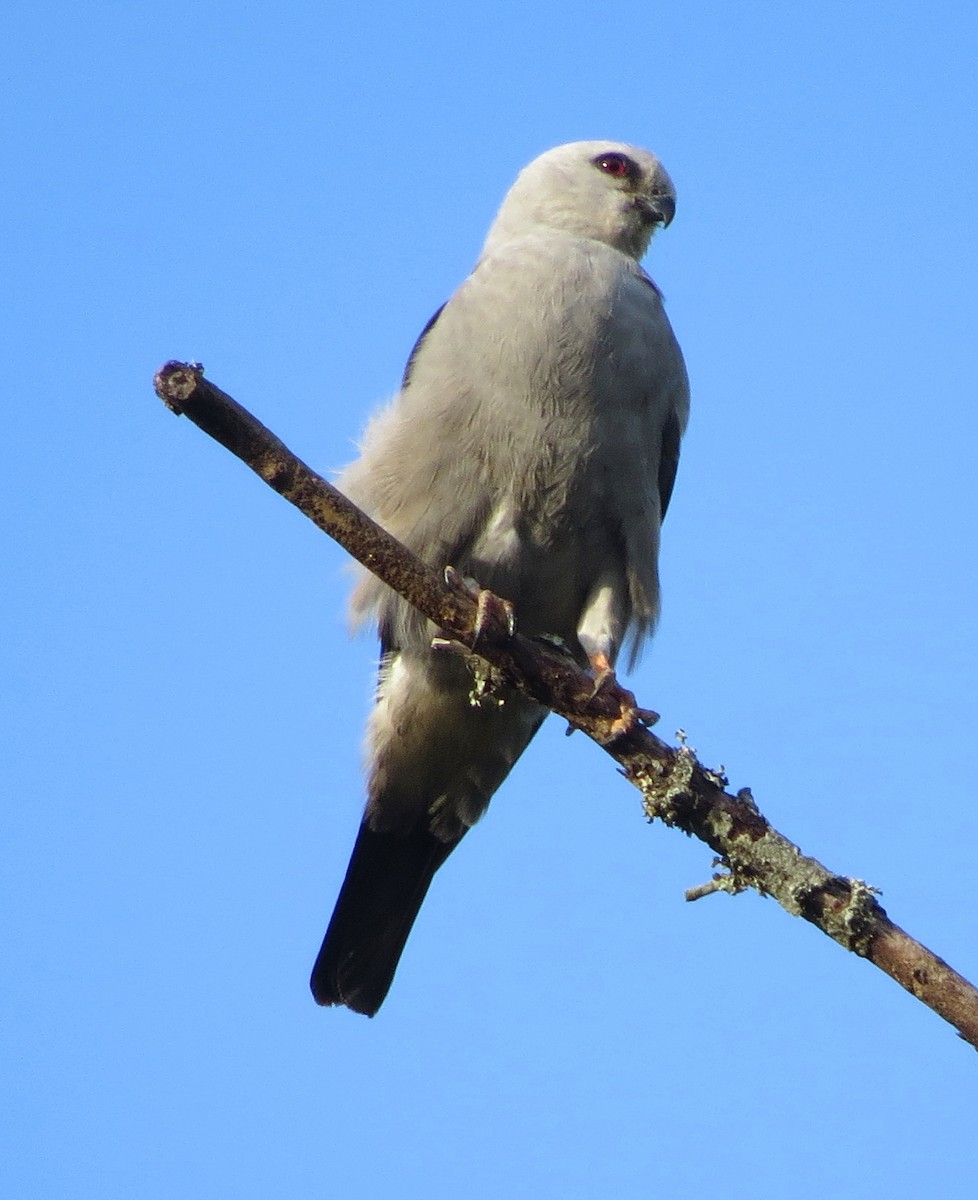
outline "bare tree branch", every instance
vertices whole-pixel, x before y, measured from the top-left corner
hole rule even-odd
[[[260,477],[423,613],[462,651],[486,660],[506,685],[516,686],[590,736],[620,764],[623,774],[641,790],[645,813],[704,841],[715,853],[722,870],[711,882],[686,892],[690,900],[718,891],[738,892],[750,887],[777,900],[785,910],[810,922],[847,949],[869,960],[952,1025],[978,1049],[978,990],[943,961],[890,921],[870,885],[832,873],[775,830],[758,810],[747,788],[733,795],[723,789],[728,781],[700,764],[685,743],[673,749],[644,726],[655,715],[634,710],[631,694],[620,688],[602,688],[595,695],[593,678],[556,646],[512,632],[494,605],[476,633],[477,602],[465,587],[423,563],[290,452],[286,446],[247,411],[205,379],[199,365],[169,362],[155,375],[155,391],[173,412],[186,416],[245,462]]]

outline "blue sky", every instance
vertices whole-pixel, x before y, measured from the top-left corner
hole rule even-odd
[[[609,136],[655,149],[678,185],[678,217],[648,257],[688,360],[695,404],[663,547],[664,620],[631,683],[669,737],[678,727],[809,854],[881,888],[890,915],[971,978],[978,976],[975,901],[976,564],[978,15],[972,4],[528,4],[395,6],[14,3],[5,14],[4,344],[3,701],[3,1091],[0,1184],[10,1197],[596,1197],[766,1196],[971,1197],[976,1173],[974,1052],[892,982],[758,896],[682,901],[712,870],[705,847],[642,821],[638,798],[592,745],[549,724],[431,890],[387,1003],[376,1020],[315,1008],[305,983],[352,846],[362,801],[358,743],[371,692],[374,645],[345,636],[345,556],[236,462],[154,399],[151,374],[168,357],[192,358],[321,471],[344,465],[369,412],[391,394],[418,330],[470,269],[499,200],[523,163],[560,141]]]

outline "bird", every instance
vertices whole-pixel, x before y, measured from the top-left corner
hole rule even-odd
[[[656,156],[636,146],[614,141],[578,141],[546,151],[522,170],[501,204],[473,271],[423,329],[407,360],[399,392],[367,426],[357,459],[338,476],[337,487],[420,558],[440,570],[448,566],[511,603],[520,633],[559,640],[600,682],[610,678],[623,646],[634,656],[654,628],[659,609],[658,557],[660,526],[672,493],[690,403],[687,371],[658,287],[639,264],[655,232],[673,221],[675,187]],[[376,623],[381,651],[377,694],[365,737],[366,806],[347,871],[310,979],[314,1000],[374,1016],[388,994],[406,942],[433,877],[477,820],[549,712],[513,689],[484,704],[472,703],[473,675],[465,659],[431,645],[439,630],[378,579],[363,571],[350,600],[354,620]]]

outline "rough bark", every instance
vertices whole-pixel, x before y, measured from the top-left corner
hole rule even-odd
[[[636,708],[631,694],[614,684],[594,692],[594,680],[558,647],[511,632],[501,605],[483,605],[480,621],[477,600],[454,576],[425,565],[298,458],[244,408],[204,378],[200,365],[169,362],[154,377],[156,392],[172,411],[186,416],[231,451],[356,558],[425,614],[443,632],[445,648],[472,656],[478,686],[491,687],[496,677],[523,690],[592,738],[619,763],[623,774],[641,791],[645,813],[702,840],[716,853],[721,870],[711,883],[686,893],[689,900],[719,890],[735,893],[750,887],[777,900],[787,912],[804,918],[848,950],[870,961],[956,1028],[963,1038],[978,1049],[978,990],[943,961],[890,921],[869,884],[833,873],[774,829],[759,811],[748,789],[731,795],[724,779],[700,764],[688,746],[671,747],[649,730],[655,714]]]

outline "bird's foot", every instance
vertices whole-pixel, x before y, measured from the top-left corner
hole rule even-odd
[[[511,638],[516,628],[515,608],[511,602],[480,586],[475,580],[464,576],[452,566],[445,567],[444,577],[447,583],[460,589],[476,602],[477,608],[473,631],[473,649],[489,629],[503,630]]]
[[[595,698],[599,693],[609,697],[619,705],[620,714],[611,725],[611,737],[616,738],[633,731],[638,724],[648,727],[656,723],[660,714],[638,707],[634,694],[618,683],[614,668],[606,654],[599,652],[588,656],[594,679],[594,685],[589,699]]]

